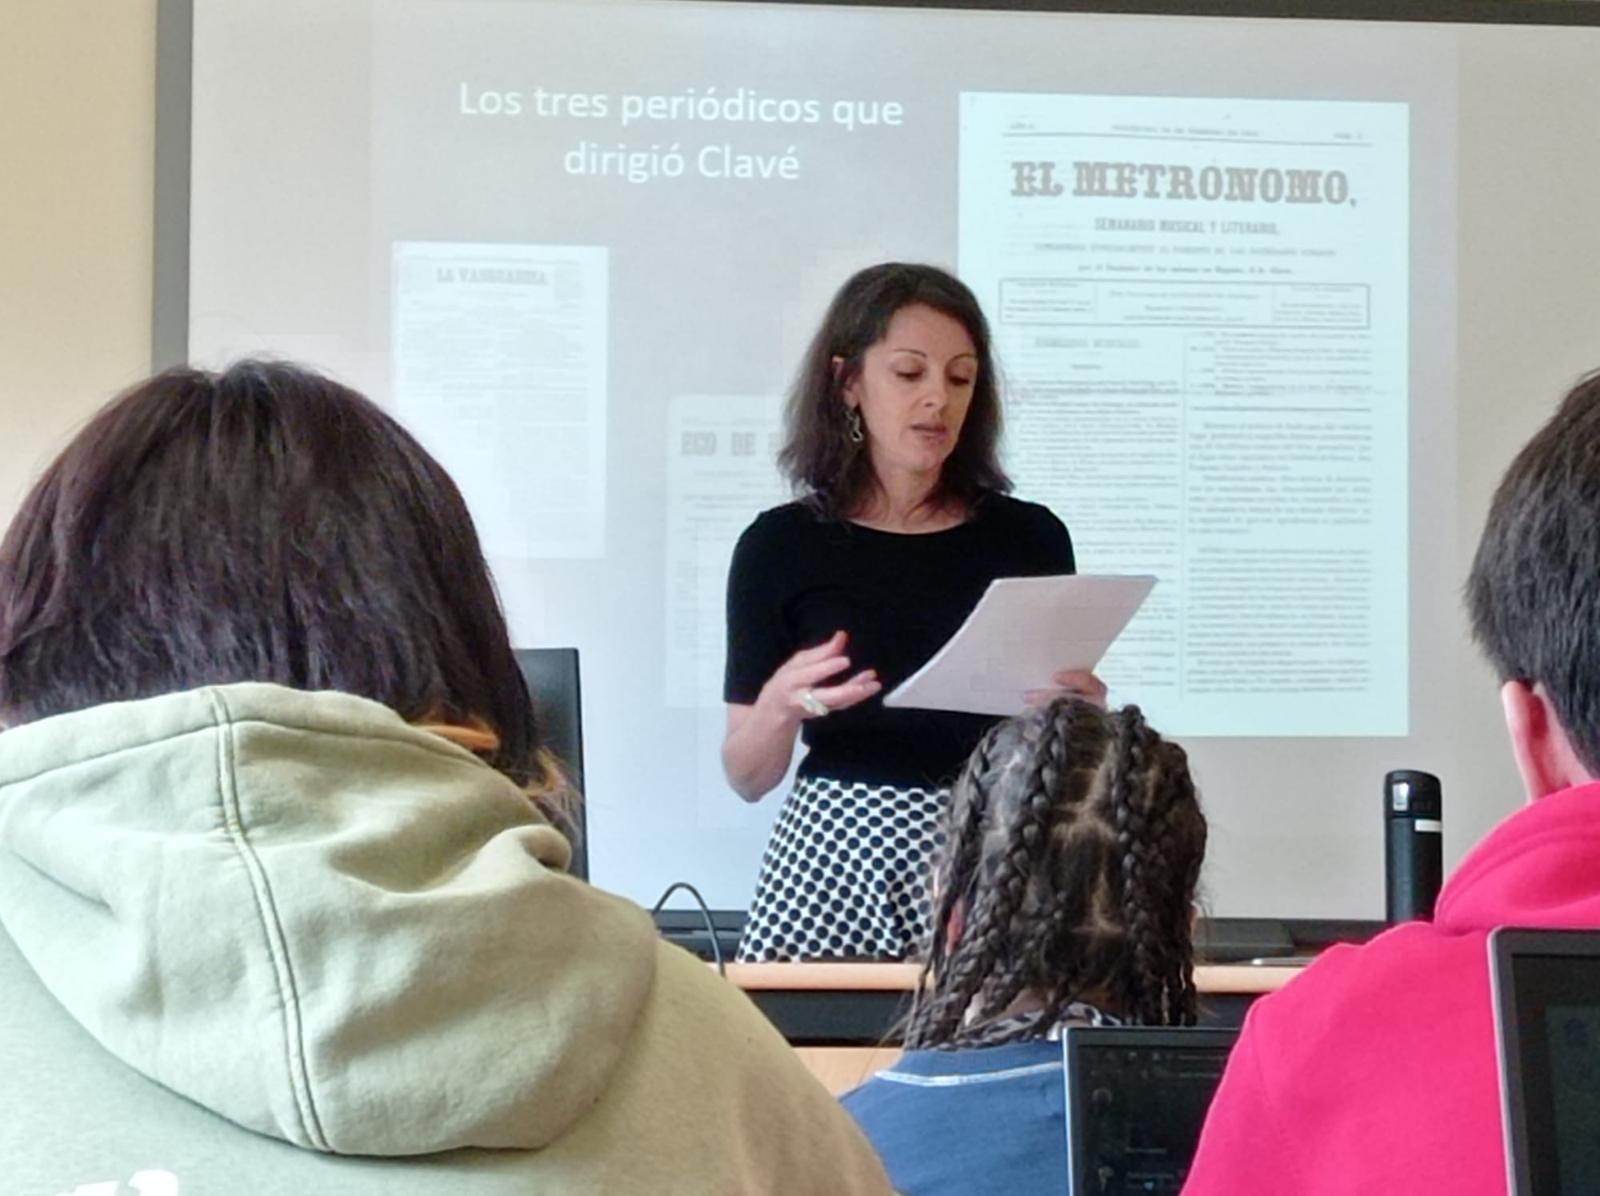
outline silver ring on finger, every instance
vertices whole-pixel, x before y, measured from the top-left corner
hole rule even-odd
[[[830,713],[830,708],[813,690],[808,688],[799,695],[799,704],[806,713],[813,717],[822,717]]]

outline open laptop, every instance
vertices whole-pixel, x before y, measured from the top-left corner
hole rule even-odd
[[[1564,1196],[1600,1193],[1600,932],[1507,928],[1492,932],[1489,942],[1509,1186],[1512,1196]]]
[[[1179,1193],[1187,1176],[1205,1117],[1239,1030],[1231,1028],[1071,1027],[1063,1037],[1068,1117],[1069,1196],[1096,1196],[1113,1193]]]
[[[577,648],[556,647],[514,650],[514,655],[532,698],[544,742],[559,760],[578,793],[584,793],[584,773],[579,652]],[[585,880],[590,875],[585,807],[581,800],[572,812],[573,856],[567,872]]]

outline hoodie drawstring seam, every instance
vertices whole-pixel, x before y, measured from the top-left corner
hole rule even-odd
[[[255,901],[269,956],[277,982],[289,1082],[305,1136],[316,1150],[331,1151],[318,1117],[305,1064],[305,1052],[297,991],[283,932],[264,868],[247,839],[234,780],[233,751],[234,723],[220,695],[213,690],[206,691],[218,719],[219,745],[218,758],[219,780],[224,827],[245,868]]]

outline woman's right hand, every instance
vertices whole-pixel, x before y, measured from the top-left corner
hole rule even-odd
[[[849,668],[851,663],[845,652],[848,633],[839,629],[823,644],[796,652],[774,672],[763,687],[755,704],[757,710],[795,724],[805,720],[854,706],[878,693],[883,687],[874,669],[861,670],[836,683],[823,684]]]
[[[799,727],[805,720],[853,706],[880,692],[882,685],[874,670],[863,670],[833,684],[826,683],[851,667],[845,652],[847,634],[839,630],[826,643],[796,652],[772,674],[752,704],[728,704],[727,730],[722,751],[724,770],[732,787],[747,801],[757,800],[781,782],[790,764]]]

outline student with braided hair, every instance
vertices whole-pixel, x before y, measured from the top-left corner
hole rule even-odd
[[[897,1191],[909,1196],[1001,1191],[1011,1196],[1059,1192],[1067,1168],[1061,1030],[1072,1024],[1193,1025],[1196,1015],[1191,928],[1207,830],[1182,747],[1160,738],[1134,705],[1110,712],[1082,699],[1066,697],[993,727],[979,743],[954,788],[934,879],[934,923],[921,985],[905,1030],[906,1055],[843,1099],[882,1156]]]

